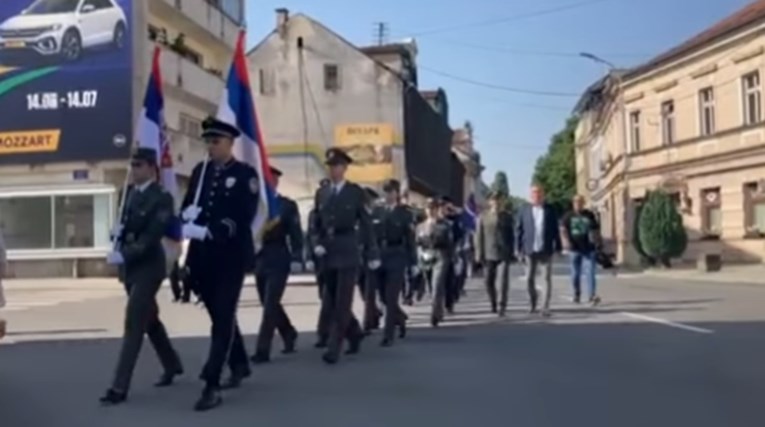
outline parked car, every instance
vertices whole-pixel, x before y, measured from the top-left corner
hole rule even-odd
[[[57,58],[66,62],[78,61],[85,50],[98,47],[110,46],[115,49],[123,48],[127,39],[127,21],[125,11],[113,0],[36,0],[19,14],[9,18],[0,24],[0,54],[19,53],[31,53],[48,58]]]

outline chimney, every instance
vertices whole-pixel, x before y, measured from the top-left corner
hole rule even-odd
[[[276,11],[277,22],[276,23],[276,28],[283,38],[286,34],[286,26],[289,20],[289,10],[286,8],[277,8]]]

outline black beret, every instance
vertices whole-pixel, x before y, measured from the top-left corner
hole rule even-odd
[[[202,124],[202,138],[217,137],[229,137],[227,138],[236,139],[242,134],[235,126],[212,117],[208,117]]]
[[[271,166],[270,169],[271,174],[275,177],[280,177],[283,175],[282,171],[275,167]]]
[[[132,155],[132,160],[145,162],[151,165],[157,165],[158,161],[157,151],[154,148],[140,147],[135,149]]]
[[[338,148],[331,148],[326,151],[325,162],[327,165],[352,164],[352,158],[344,151]]]

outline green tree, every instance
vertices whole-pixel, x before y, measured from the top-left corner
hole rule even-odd
[[[638,219],[639,238],[640,246],[646,255],[661,262],[664,266],[669,267],[671,259],[681,256],[687,247],[687,235],[682,218],[669,194],[660,190],[650,192],[642,208]]]
[[[575,130],[579,121],[573,117],[568,119],[564,128],[552,137],[547,151],[544,155],[538,158],[532,180],[543,187],[548,201],[562,209],[568,209],[572,199],[576,192],[576,177],[574,145],[575,141]]]

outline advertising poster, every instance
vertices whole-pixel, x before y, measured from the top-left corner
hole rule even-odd
[[[94,161],[127,158],[132,134],[132,73],[131,20],[132,0],[1,0],[0,5],[0,164],[38,163],[74,161]]]
[[[378,183],[393,177],[392,151],[394,143],[394,130],[390,124],[355,124],[336,126],[335,131],[335,146],[343,149],[354,160],[348,170],[348,179],[355,182],[366,183]]]

